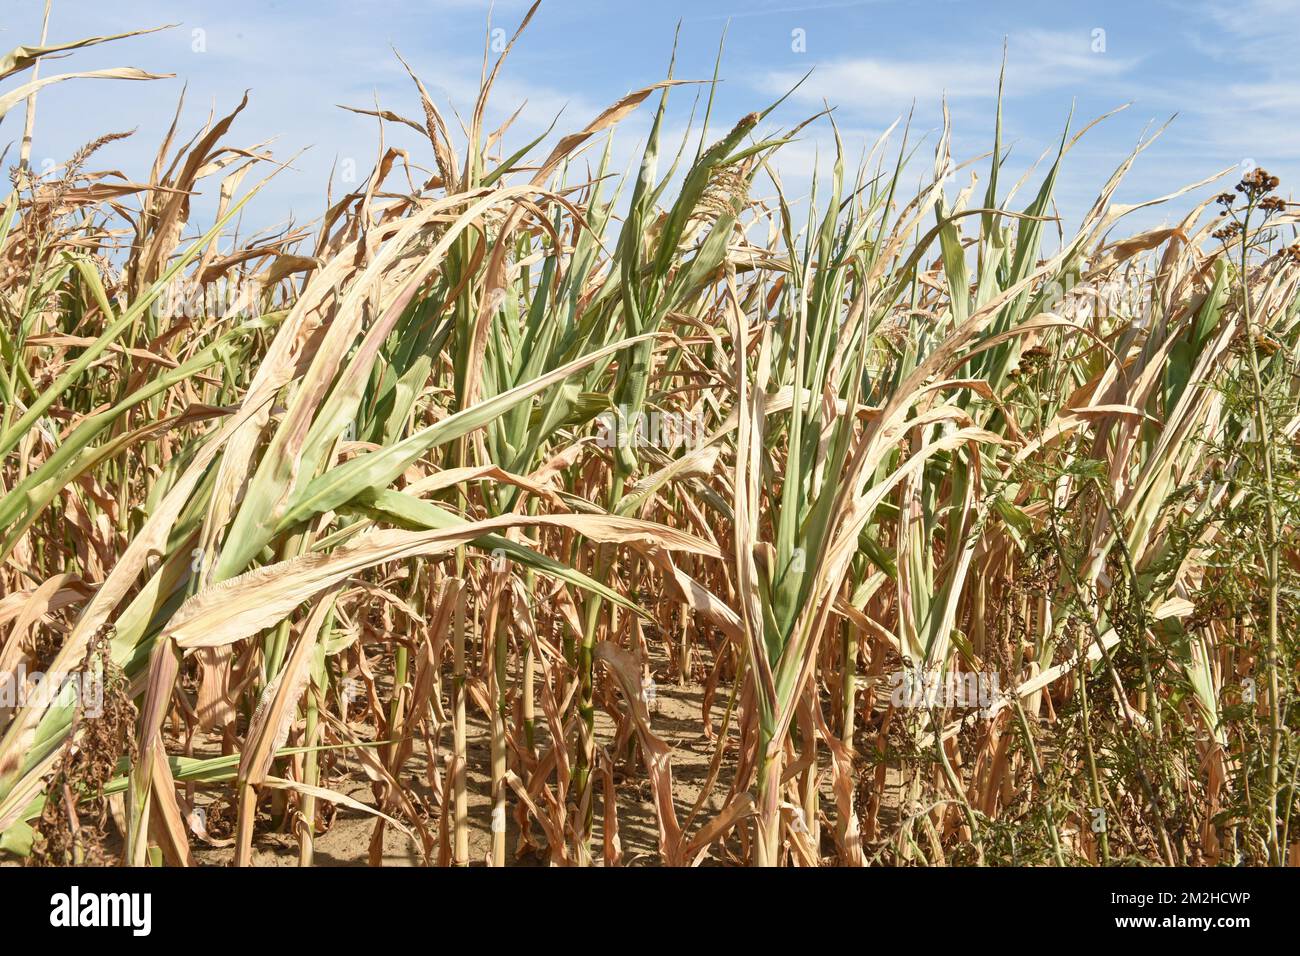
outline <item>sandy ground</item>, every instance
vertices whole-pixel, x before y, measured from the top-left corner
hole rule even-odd
[[[666,674],[656,674],[657,696],[651,707],[652,728],[672,749],[674,796],[679,820],[684,822],[707,779],[714,744],[703,735],[701,715],[702,687],[692,682],[682,686],[669,682]],[[486,722],[471,702],[467,719],[469,837],[471,865],[484,865],[490,852],[490,739]],[[618,785],[618,832],[624,865],[655,865],[659,864],[657,828],[650,790],[639,762],[633,778]],[[315,838],[314,866],[367,866],[376,818],[359,810],[340,805],[328,829]],[[254,864],[262,866],[297,866],[298,839],[263,812],[254,841]],[[382,864],[386,866],[421,866],[420,842],[390,825],[385,827]],[[373,805],[374,796],[356,760],[349,758],[341,762],[349,771],[339,791],[361,802]],[[511,793],[507,821],[508,865],[538,866],[547,864],[543,856],[514,858],[519,835],[513,811],[518,799]],[[208,846],[192,840],[193,861],[199,865],[228,865],[233,858],[233,846]],[[430,796],[422,753],[417,752],[407,764],[405,779]],[[703,815],[722,806],[729,780],[725,763]],[[597,743],[607,746],[613,741],[614,725],[607,715],[597,710]],[[603,837],[603,802],[598,799],[592,848],[599,862]],[[726,700],[715,698],[713,716],[715,728],[719,724]],[[358,735],[373,737],[373,729],[357,726]],[[533,824],[534,840],[542,842],[540,828]],[[435,815],[428,823],[435,833],[438,820]],[[199,792],[196,802],[203,806],[205,799]]]

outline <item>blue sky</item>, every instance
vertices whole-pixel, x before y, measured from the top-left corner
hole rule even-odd
[[[954,151],[961,160],[990,147],[997,72],[1004,38],[1009,51],[1004,137],[1014,145],[1013,168],[1022,169],[1058,138],[1073,102],[1077,125],[1119,105],[1133,104],[1089,133],[1067,162],[1059,194],[1063,214],[1078,219],[1111,171],[1149,128],[1179,114],[1172,127],[1143,155],[1119,197],[1123,202],[1150,198],[1248,159],[1280,175],[1289,194],[1300,175],[1300,0],[1105,2],[1083,4],[942,0],[925,3],[831,0],[662,0],[623,2],[546,0],[504,68],[489,119],[499,121],[526,100],[529,104],[507,138],[507,149],[537,135],[561,109],[558,132],[575,131],[621,94],[663,77],[679,19],[678,77],[708,78],[720,36],[728,29],[714,123],[720,132],[743,114],[769,104],[810,68],[814,74],[772,119],[788,126],[830,102],[849,151],[854,154],[915,103],[914,132],[929,138],[921,153],[928,161],[946,94],[954,122]],[[145,83],[86,81],[51,86],[41,94],[33,159],[61,159],[101,132],[139,128],[135,136],[104,151],[98,164],[144,178],[184,83],[189,83],[183,130],[196,130],[210,110],[227,113],[247,88],[251,103],[228,139],[248,147],[275,137],[274,152],[283,159],[311,146],[256,202],[255,225],[267,225],[291,213],[300,223],[320,214],[328,172],[336,159],[352,159],[363,175],[377,155],[376,121],[339,110],[336,105],[374,106],[419,118],[418,98],[391,51],[396,45],[433,92],[467,116],[477,85],[490,8],[478,0],[317,0],[312,3],[192,0],[55,0],[51,41],[172,23],[174,30],[87,50],[44,68],[46,73],[127,65],[176,74],[176,79]],[[825,160],[830,131],[824,120],[784,151],[779,167],[792,190],[804,189],[814,160]],[[7,0],[0,47],[37,42],[43,0]],[[649,103],[615,138],[619,161],[630,161],[650,118]],[[432,167],[428,142],[389,124],[388,143],[410,148],[412,162]],[[490,23],[512,33],[528,3],[497,0]],[[686,87],[673,93],[670,126],[684,131],[695,93]],[[21,109],[0,125],[0,149],[21,133]]]

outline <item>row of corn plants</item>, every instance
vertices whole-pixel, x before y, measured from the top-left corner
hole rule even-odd
[[[616,865],[647,856],[625,852],[619,824],[646,792],[654,823],[648,857],[665,864],[1299,864],[1296,726],[1300,479],[1300,260],[1295,207],[1261,168],[1217,196],[1210,178],[1144,203],[1113,199],[1149,139],[1121,162],[1072,232],[1053,201],[1082,130],[1067,122],[1054,148],[1017,182],[1008,182],[1000,112],[987,155],[955,161],[948,122],[926,142],[895,126],[852,164],[829,115],[776,128],[771,105],[718,127],[711,81],[662,80],[631,92],[574,132],[515,144],[487,121],[490,91],[535,6],[498,58],[485,61],[481,93],[456,128],[413,70],[408,111],[358,110],[421,136],[426,157],[383,146],[372,172],[311,223],[241,238],[238,217],[280,167],[265,144],[231,145],[244,103],[188,133],[178,112],[146,176],[94,168],[104,135],[50,171],[29,162],[38,89],[53,82],[157,79],[136,68],[41,75],[43,61],[135,34],[20,47],[0,58],[0,120],[25,121],[0,219],[0,852],[36,865],[251,863],[270,830],[290,835],[302,866],[341,815],[374,821],[365,862],[378,865],[394,835],[425,865]],[[673,779],[683,755],[657,712],[655,676],[687,689],[708,754],[693,794]],[[780,151],[813,123],[829,131],[835,155],[801,196],[782,185]],[[613,171],[616,128],[639,110],[650,128],[629,175]],[[681,142],[666,141],[669,98],[694,97],[693,123]],[[1166,202],[1175,224],[1132,232],[1128,217]],[[190,204],[200,190],[218,197],[212,225],[195,228]]]

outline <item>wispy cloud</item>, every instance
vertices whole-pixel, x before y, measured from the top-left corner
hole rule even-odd
[[[794,96],[814,103],[825,99],[849,110],[877,116],[896,113],[914,100],[928,106],[941,100],[987,100],[996,96],[1001,53],[995,46],[972,48],[969,44],[930,50],[918,56],[836,58],[820,63]],[[1025,30],[1007,38],[1007,96],[1022,97],[1052,89],[1091,88],[1125,77],[1140,63],[1140,56],[1120,56],[1093,48],[1094,39],[1088,31]],[[769,94],[792,88],[802,74],[792,70],[774,70],[758,78],[757,85]]]
[[[1211,62],[1211,68],[1168,79],[1164,95],[1180,104],[1189,141],[1210,152],[1266,164],[1300,161],[1300,129],[1295,121],[1300,114],[1300,60],[1294,53],[1300,45],[1300,3],[1295,0],[1241,0],[1233,3],[1177,3],[1173,8],[1192,47]]]

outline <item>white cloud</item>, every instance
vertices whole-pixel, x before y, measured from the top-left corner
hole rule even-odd
[[[844,108],[875,116],[895,114],[914,99],[929,109],[945,96],[948,100],[989,100],[996,96],[1000,59],[997,47],[975,48],[931,51],[919,56],[843,58],[821,63],[794,96],[807,102],[829,101]],[[1092,50],[1091,32],[1028,30],[1008,37],[1006,95],[1017,98],[1051,89],[1076,88],[1086,84],[1095,91],[1104,84],[1124,78],[1140,60]],[[757,84],[767,93],[780,93],[792,87],[802,74],[781,69],[765,74]]]

